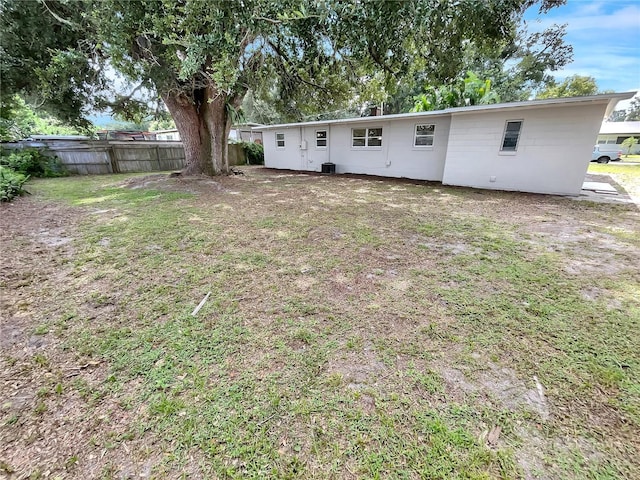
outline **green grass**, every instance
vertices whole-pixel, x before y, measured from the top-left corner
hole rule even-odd
[[[611,175],[617,183],[618,183],[632,196],[637,199],[640,199],[640,163],[635,165],[629,165],[622,162],[604,164],[590,163],[587,173]]]
[[[625,175],[631,178],[635,178],[640,177],[640,164],[634,165],[628,165],[624,163],[610,163],[606,164],[590,163],[588,171],[591,173],[607,173],[620,174]]]
[[[115,402],[133,418],[122,431],[109,433],[109,422],[94,428],[95,451],[106,449],[116,455],[127,442],[151,442],[157,459],[153,468],[156,476],[176,477],[195,454],[203,476],[222,478],[518,478],[524,476],[523,452],[535,449],[533,467],[554,478],[631,478],[640,471],[634,452],[640,432],[640,295],[636,237],[638,218],[634,207],[579,203],[564,199],[494,192],[479,197],[475,191],[417,184],[305,176],[274,178],[253,168],[243,180],[223,179],[226,192],[194,194],[155,189],[121,187],[128,176],[69,178],[33,182],[34,200],[75,212],[80,217],[74,234],[73,255],[63,262],[66,282],[47,280],[32,287],[44,301],[31,305],[35,335],[55,337],[60,349],[82,362],[97,361],[107,370],[99,381],[56,374],[56,353],[34,355],[30,369],[53,372],[32,414],[45,422],[64,398],[81,398],[89,412]],[[531,226],[553,224],[569,218],[579,233],[574,243],[530,232]],[[566,266],[599,256],[622,267],[593,276],[571,274]],[[551,415],[548,419],[526,405],[524,393],[535,388],[534,375],[544,385]],[[80,448],[65,457],[68,471],[80,471],[88,453]],[[488,447],[483,435],[497,424],[503,429],[497,446]],[[107,476],[119,477],[119,464],[108,455],[101,467]],[[617,249],[604,252],[592,235],[606,235]],[[190,313],[208,291],[213,294],[195,318]],[[590,171],[611,171],[623,165],[591,165]],[[584,292],[595,289],[598,296],[587,302]],[[460,379],[452,382],[450,368],[459,372]]]

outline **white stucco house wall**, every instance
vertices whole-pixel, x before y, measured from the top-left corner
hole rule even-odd
[[[263,134],[266,167],[321,172],[323,163],[334,163],[336,173],[353,173],[436,181],[445,184],[480,188],[554,194],[579,195],[603,118],[610,114],[618,101],[631,98],[635,92],[580,97],[552,99],[455,108],[437,111],[254,127]]]
[[[603,122],[601,126],[597,141],[598,144],[621,145],[624,140],[630,137],[634,137],[639,140],[639,143],[634,146],[631,153],[636,154],[640,153],[640,121],[626,121],[622,122]],[[626,148],[623,152],[626,153]]]

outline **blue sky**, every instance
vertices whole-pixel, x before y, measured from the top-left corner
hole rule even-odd
[[[567,34],[564,41],[574,47],[574,61],[567,65],[564,70],[552,73],[560,81],[568,76],[576,74],[592,76],[596,79],[600,90],[613,90],[617,92],[634,91],[640,90],[640,0],[568,0],[566,5],[554,9],[537,20],[537,7],[532,8],[525,16],[531,31],[537,31],[554,24],[567,24]]]

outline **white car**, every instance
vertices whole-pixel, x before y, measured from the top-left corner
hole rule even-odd
[[[621,157],[622,152],[617,145],[598,144],[594,146],[591,162],[606,163],[610,161],[619,161]]]

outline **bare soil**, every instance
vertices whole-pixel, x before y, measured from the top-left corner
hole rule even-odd
[[[163,453],[169,447],[153,435],[125,437],[147,413],[143,407],[129,408],[128,400],[135,396],[139,386],[135,381],[103,398],[95,398],[92,387],[106,383],[110,366],[65,344],[64,322],[56,326],[51,320],[63,316],[65,304],[110,290],[109,277],[99,278],[91,268],[77,265],[75,254],[86,222],[114,222],[121,214],[117,208],[74,207],[35,195],[0,206],[0,350],[0,478],[98,478],[108,472],[115,478],[158,478],[178,474],[174,469],[163,473]],[[390,226],[400,217],[429,219],[425,206],[445,208],[462,219],[483,217],[512,228],[515,236],[550,252],[561,252],[567,275],[612,277],[640,264],[640,246],[620,241],[621,236],[637,235],[640,217],[637,209],[629,208],[617,212],[614,226],[607,212],[588,205],[578,207],[570,200],[550,196],[479,191],[440,187],[424,182],[351,176],[331,177],[278,172],[265,169],[246,169],[246,175],[217,179],[160,175],[138,176],[121,182],[122,188],[194,193],[196,198],[189,201],[194,211],[210,212],[211,206],[230,214],[250,208],[254,189],[263,188],[259,217],[278,217],[284,208],[303,216],[349,202],[367,204],[376,196],[380,223],[374,226],[376,235],[398,235]],[[370,311],[376,313],[377,323],[354,326],[353,333],[363,339],[362,347],[329,359],[323,375],[337,377],[351,390],[359,392],[363,412],[374,413],[377,400],[367,391],[371,386],[384,385],[394,366],[382,361],[372,348],[372,342],[383,333],[388,342],[404,342],[430,323],[407,318],[400,302],[391,309],[379,297],[404,299],[421,279],[409,274],[414,270],[428,271],[434,265],[429,258],[406,258],[404,245],[411,245],[441,256],[480,255],[480,249],[464,237],[444,243],[408,232],[397,241],[397,248],[371,246],[367,231],[360,251],[340,244],[345,233],[339,225],[316,225],[308,231],[308,242],[335,242],[333,254],[364,266],[355,275],[338,267],[324,284],[315,277],[315,259],[299,256],[280,268],[296,268],[296,277],[289,287],[302,295],[328,296],[346,312]],[[480,372],[438,357],[429,364],[445,381],[443,397],[433,402],[482,397],[500,408],[528,411],[543,423],[558,413],[534,373],[525,378],[513,369],[479,356],[474,361],[484,366]],[[550,448],[547,438],[528,426],[522,426],[517,457],[526,478],[547,478],[542,450]],[[259,294],[254,297],[249,295],[240,302],[249,324],[267,322],[264,312],[282,307]],[[108,325],[119,299],[82,302],[83,318]],[[288,226],[254,231],[264,241],[265,249],[297,233]],[[581,450],[586,457],[600,455],[588,441],[581,438],[557,438],[556,448]],[[201,453],[193,451],[180,469],[192,478],[203,478]],[[584,301],[597,301],[605,292],[595,284],[582,290]],[[436,188],[429,198],[410,189],[417,186]],[[293,350],[305,350],[305,340],[292,339],[289,345]],[[113,239],[98,239],[98,247],[108,249]],[[592,421],[605,423],[611,420],[595,413]],[[400,366],[407,360],[400,354],[394,361]],[[72,381],[74,390],[65,394],[64,387]],[[252,266],[238,262],[238,271]],[[443,288],[457,288],[454,280]],[[489,295],[493,286],[478,295]],[[445,325],[447,318],[438,319],[439,325]],[[111,448],[103,447],[116,438]],[[620,307],[612,299],[611,308]],[[289,448],[285,437],[282,448]]]

